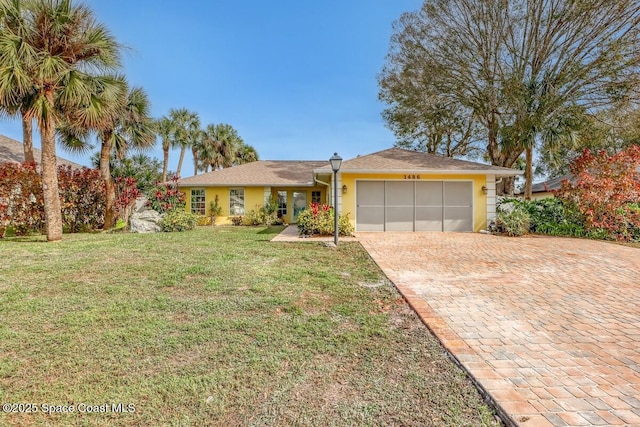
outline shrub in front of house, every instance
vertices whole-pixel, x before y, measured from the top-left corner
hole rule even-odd
[[[574,182],[568,181],[563,182],[561,188],[555,193],[556,197],[574,205],[584,217],[584,225],[587,232],[605,235],[610,239],[640,241],[640,211],[636,208],[640,200],[640,146],[632,146],[623,151],[610,155],[606,151],[592,152],[586,149],[571,165],[571,172],[575,178]]]
[[[514,236],[519,236],[531,232],[545,235],[575,237],[584,237],[603,240],[609,239],[606,230],[595,228],[587,229],[585,217],[573,203],[555,198],[549,198],[531,201],[512,198],[506,198],[499,202],[496,224],[498,232]]]
[[[165,213],[159,224],[163,232],[178,232],[192,230],[197,226],[201,216],[186,211],[183,209],[175,209]]]
[[[277,215],[277,205],[273,203],[269,203],[254,210],[245,213],[242,220],[242,225],[249,226],[268,226],[272,225],[277,224],[279,219]]]
[[[169,212],[175,209],[184,209],[186,197],[185,193],[179,190],[177,184],[179,177],[175,176],[167,183],[159,183],[147,193],[148,205],[150,207],[157,212],[163,214],[161,213]]]
[[[300,235],[316,236],[327,236],[334,235],[334,224],[335,220],[333,207],[328,205],[323,205],[311,203],[308,208],[299,213],[297,217],[297,224]],[[338,226],[339,235],[346,236],[350,236],[353,232],[353,227],[346,215],[339,215]]]
[[[32,233],[43,233],[45,225],[41,175],[37,172],[36,164],[23,164],[5,163],[0,166],[0,227],[12,230],[17,236]],[[59,191],[64,232],[83,232],[103,228],[106,198],[99,170],[84,168],[74,168],[64,165],[59,165],[58,172]],[[115,205],[119,218],[126,220],[138,194],[135,178],[116,179],[116,196]]]
[[[498,205],[496,223],[497,230],[510,236],[521,236],[530,232],[530,228],[531,218],[527,210],[520,201],[513,199],[507,199],[509,200],[504,200]]]

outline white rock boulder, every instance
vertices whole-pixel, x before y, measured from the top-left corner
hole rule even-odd
[[[132,215],[130,219],[130,231],[133,233],[149,233],[160,232],[161,230],[159,223],[162,219],[162,215],[156,211],[151,209],[147,209],[140,212],[137,212]]]

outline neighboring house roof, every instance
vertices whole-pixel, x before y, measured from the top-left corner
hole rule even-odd
[[[22,143],[18,141],[0,134],[0,164],[9,162],[14,163],[24,163],[24,147]],[[82,168],[83,166],[65,159],[58,156],[58,165],[68,165],[74,168]],[[34,155],[36,163],[40,163],[41,155],[41,149],[33,148]]]
[[[560,189],[561,185],[564,180],[572,180],[573,176],[569,174],[553,178],[543,182],[532,184],[532,193],[540,193],[549,192]]]
[[[376,173],[381,172],[407,172],[418,173],[431,172],[447,174],[493,174],[499,176],[512,176],[524,174],[518,170],[490,165],[431,154],[396,148],[391,148],[385,150],[343,161],[340,170],[342,172]],[[331,167],[328,165],[315,170],[316,173],[331,172]]]
[[[300,186],[315,186],[313,170],[328,164],[328,161],[282,161],[264,160],[244,164],[182,179],[178,182],[180,186]]]

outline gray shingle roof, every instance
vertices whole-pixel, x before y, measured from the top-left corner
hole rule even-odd
[[[494,166],[447,157],[397,148],[392,148],[343,161],[340,172],[422,172],[451,173],[464,173],[493,174],[501,176],[511,176],[520,175],[524,172],[518,170]],[[326,166],[320,169],[331,171],[330,166]],[[321,172],[317,168],[315,172]]]
[[[556,178],[553,178],[543,182],[537,183],[532,185],[532,193],[548,192],[551,191],[556,190],[560,188],[564,180],[569,180],[574,181],[573,175],[567,174],[568,175],[563,175]]]
[[[300,186],[315,186],[313,170],[328,164],[328,161],[283,161],[263,160],[244,164],[182,179],[178,182],[180,186]]]
[[[0,134],[0,164],[8,162],[17,163],[24,163],[24,148],[22,143],[18,141]],[[58,165],[68,165],[77,168],[82,168],[82,165],[67,160],[58,156]],[[34,148],[33,150],[36,163],[40,163],[41,155],[41,149]]]
[[[332,171],[328,160],[320,161],[278,161],[269,160],[254,162],[186,178],[179,180],[179,186],[314,186],[314,173],[330,174]],[[396,148],[393,148],[343,161],[340,172],[422,172],[449,173],[494,174],[500,176],[512,176],[522,174],[522,171],[483,164]]]

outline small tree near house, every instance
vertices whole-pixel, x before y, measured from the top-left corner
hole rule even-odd
[[[210,204],[210,211],[209,213],[211,221],[211,225],[215,225],[216,219],[217,217],[221,216],[222,212],[222,208],[219,204],[219,198],[218,194],[216,194],[213,201]]]
[[[574,183],[567,180],[563,182],[561,187],[556,193],[556,197],[574,204],[585,217],[587,229],[598,229],[605,230],[611,238],[622,240],[640,240],[640,146],[636,145],[614,155],[610,155],[604,151],[594,153],[587,149],[574,162],[571,166],[571,171],[575,179]]]

